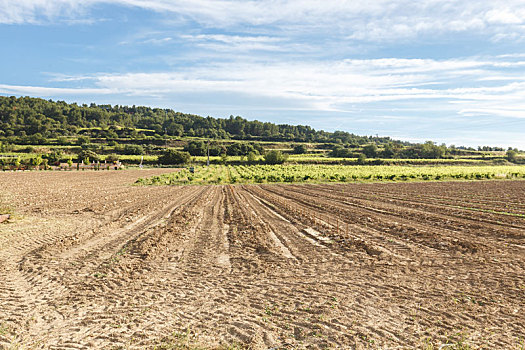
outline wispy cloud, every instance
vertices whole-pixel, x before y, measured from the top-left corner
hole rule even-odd
[[[230,28],[238,26],[271,26],[288,32],[306,28],[309,31],[336,31],[353,40],[365,40],[380,41],[412,38],[422,35],[472,31],[489,36],[493,40],[499,40],[511,36],[516,40],[523,39],[525,32],[525,3],[520,0],[495,1],[491,0],[468,1],[460,0],[393,0],[377,0],[372,2],[363,0],[275,0],[269,1],[241,0],[195,0],[190,2],[185,0],[24,0],[14,1],[4,0],[0,5],[0,23],[39,23],[49,21],[83,17],[96,4],[112,4],[130,7],[136,7],[162,13],[176,14],[214,28]]]
[[[233,50],[238,51],[252,51],[256,50],[273,51],[285,51],[285,42],[284,38],[264,36],[244,36],[236,35],[214,34],[199,34],[197,35],[181,35],[180,37],[184,40],[195,44],[200,47],[214,50],[215,51],[229,51]]]
[[[479,58],[475,57],[460,60],[380,59],[356,60],[304,63],[292,62],[264,63],[227,62],[192,67],[170,72],[81,75],[77,76],[57,75],[52,79],[58,83],[72,83],[79,81],[93,84],[90,89],[93,93],[110,92],[115,94],[163,96],[167,97],[183,93],[193,93],[229,94],[233,96],[251,96],[264,99],[269,98],[292,101],[300,108],[321,111],[343,111],[351,109],[356,105],[364,106],[382,102],[404,101],[405,108],[412,108],[416,105],[422,110],[445,108],[463,115],[471,115],[475,113],[525,118],[525,114],[521,113],[525,96],[525,83],[522,79],[498,81],[490,80],[483,86],[480,79],[500,75],[498,68],[503,65],[512,69],[517,77],[524,76],[523,61],[507,61],[503,58],[493,57]],[[1,85],[3,91],[12,90],[42,92],[42,88]],[[416,101],[433,100],[432,104],[425,106]],[[66,93],[74,91],[68,87]]]
[[[95,95],[116,94],[120,91],[110,89],[102,88],[57,88],[53,87],[31,86],[10,85],[4,84],[0,84],[0,93],[14,95],[40,96],[51,97],[59,97],[65,95]]]

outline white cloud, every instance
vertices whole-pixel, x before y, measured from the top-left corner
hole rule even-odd
[[[56,88],[52,87],[30,86],[22,86],[16,85],[0,84],[0,93],[6,94],[17,95],[38,96],[53,97],[67,95],[79,95],[83,94],[90,95],[95,95],[116,94],[120,91],[111,89],[101,88]]]
[[[233,50],[240,51],[263,50],[268,51],[285,51],[284,42],[282,38],[266,36],[244,36],[236,35],[214,34],[200,34],[198,35],[181,35],[180,37],[185,40],[191,42],[196,43],[197,46],[208,49],[211,49],[215,51],[229,51]]]
[[[505,24],[520,24],[525,23],[525,12],[523,9],[519,9],[516,11],[509,9],[494,9],[487,12],[485,16],[486,20],[490,23]]]
[[[90,84],[90,89],[80,89],[78,93],[106,93],[139,96],[163,96],[167,99],[180,94],[228,96],[240,100],[247,96],[252,98],[254,107],[263,108],[267,100],[290,101],[298,108],[320,111],[345,111],[355,109],[356,104],[362,108],[379,103],[401,103],[401,109],[418,108],[422,111],[427,110],[447,109],[458,114],[469,115],[484,109],[488,114],[523,118],[521,112],[525,98],[525,89],[523,61],[509,61],[504,58],[475,58],[446,60],[396,59],[345,60],[325,62],[287,62],[269,63],[236,61],[189,67],[170,72],[84,75],[75,76],[57,75],[52,80],[59,84]],[[1,92],[15,91],[37,95],[64,94],[75,94],[75,88],[46,88],[0,85]],[[485,85],[481,79],[493,76],[497,79],[501,65],[509,68],[518,79],[486,80]],[[433,101],[424,104],[417,101]],[[284,108],[276,104],[274,108]]]
[[[521,40],[525,33],[525,2],[518,0],[481,0],[475,1],[453,0],[371,0],[259,0],[113,0],[0,0],[0,23],[37,23],[82,17],[96,4],[113,4],[130,7],[136,7],[165,14],[175,14],[198,22],[205,26],[215,28],[230,28],[250,26],[266,26],[274,30],[280,29],[288,33],[312,32],[337,33],[352,39],[379,41],[388,41],[394,39],[408,39],[423,35],[470,31],[477,35],[484,34],[495,40],[506,38]]]

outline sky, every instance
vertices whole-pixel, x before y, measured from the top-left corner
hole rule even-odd
[[[292,124],[304,124],[328,131],[342,130],[361,135],[376,135],[416,142],[430,140],[441,143],[476,147],[482,145],[525,148],[525,0],[244,0],[0,0],[0,95],[38,97],[69,102],[149,106],[214,117],[242,116],[247,119]]]

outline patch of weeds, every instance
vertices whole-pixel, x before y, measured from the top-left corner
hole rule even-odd
[[[375,344],[375,340],[371,337],[369,335],[359,332],[358,331],[357,336],[370,346],[373,346]]]
[[[267,307],[265,309],[265,314],[269,316],[272,316],[273,314],[271,308]]]
[[[15,219],[15,212],[13,207],[7,204],[0,200],[0,215],[2,215],[6,214],[10,216],[8,220],[3,222],[3,223],[7,223]]]
[[[3,323],[2,323],[0,325],[0,335],[7,335],[9,331],[10,327]]]
[[[525,350],[525,338],[519,338],[518,340],[518,344],[517,349],[520,350]]]
[[[447,350],[470,350],[472,349],[470,345],[466,342],[465,337],[462,333],[458,333],[456,336],[449,337],[446,342],[446,343],[441,345],[438,349]]]
[[[438,347],[434,345],[434,343],[430,337],[424,340],[422,346],[421,345],[421,350],[437,350],[438,348]]]
[[[107,274],[105,273],[100,272],[96,272],[92,275],[96,278],[103,278],[107,277]]]
[[[127,252],[128,248],[129,247],[125,246],[121,249],[111,257],[110,264],[108,264],[106,265],[109,266],[111,264],[114,264],[119,262],[121,257]]]
[[[152,349],[159,350],[241,350],[246,348],[238,343],[225,344],[218,346],[211,347],[199,345],[196,333],[187,328],[185,331],[179,332],[174,332],[170,335],[161,339],[159,344],[155,345]]]
[[[0,204],[0,215],[5,214],[13,214],[14,212],[13,208],[10,206],[4,204]]]
[[[5,203],[5,200],[0,199],[0,215],[5,214],[14,214],[14,210],[12,206]]]
[[[336,309],[339,303],[338,299],[335,297],[331,297],[329,302],[330,306],[332,309]]]
[[[7,346],[5,349],[8,350],[20,350],[24,349],[23,345],[20,339],[19,339],[16,335]]]

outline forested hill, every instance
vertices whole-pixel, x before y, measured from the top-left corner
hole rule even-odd
[[[282,141],[333,142],[356,145],[370,143],[383,144],[393,141],[387,137],[359,136],[343,131],[328,132],[301,125],[274,124],[269,122],[249,121],[243,118],[231,116],[225,119],[186,114],[167,109],[153,108],[141,106],[129,106],[85,104],[79,105],[75,103],[71,104],[61,101],[54,101],[28,97],[0,97],[0,138],[21,139],[30,138],[36,141],[47,138],[55,138],[61,136],[74,136],[86,128],[97,129],[100,137],[140,136],[140,134],[148,136],[173,136],[177,137],[188,136],[207,137],[217,139],[232,139]],[[130,135],[122,135],[123,131]]]

